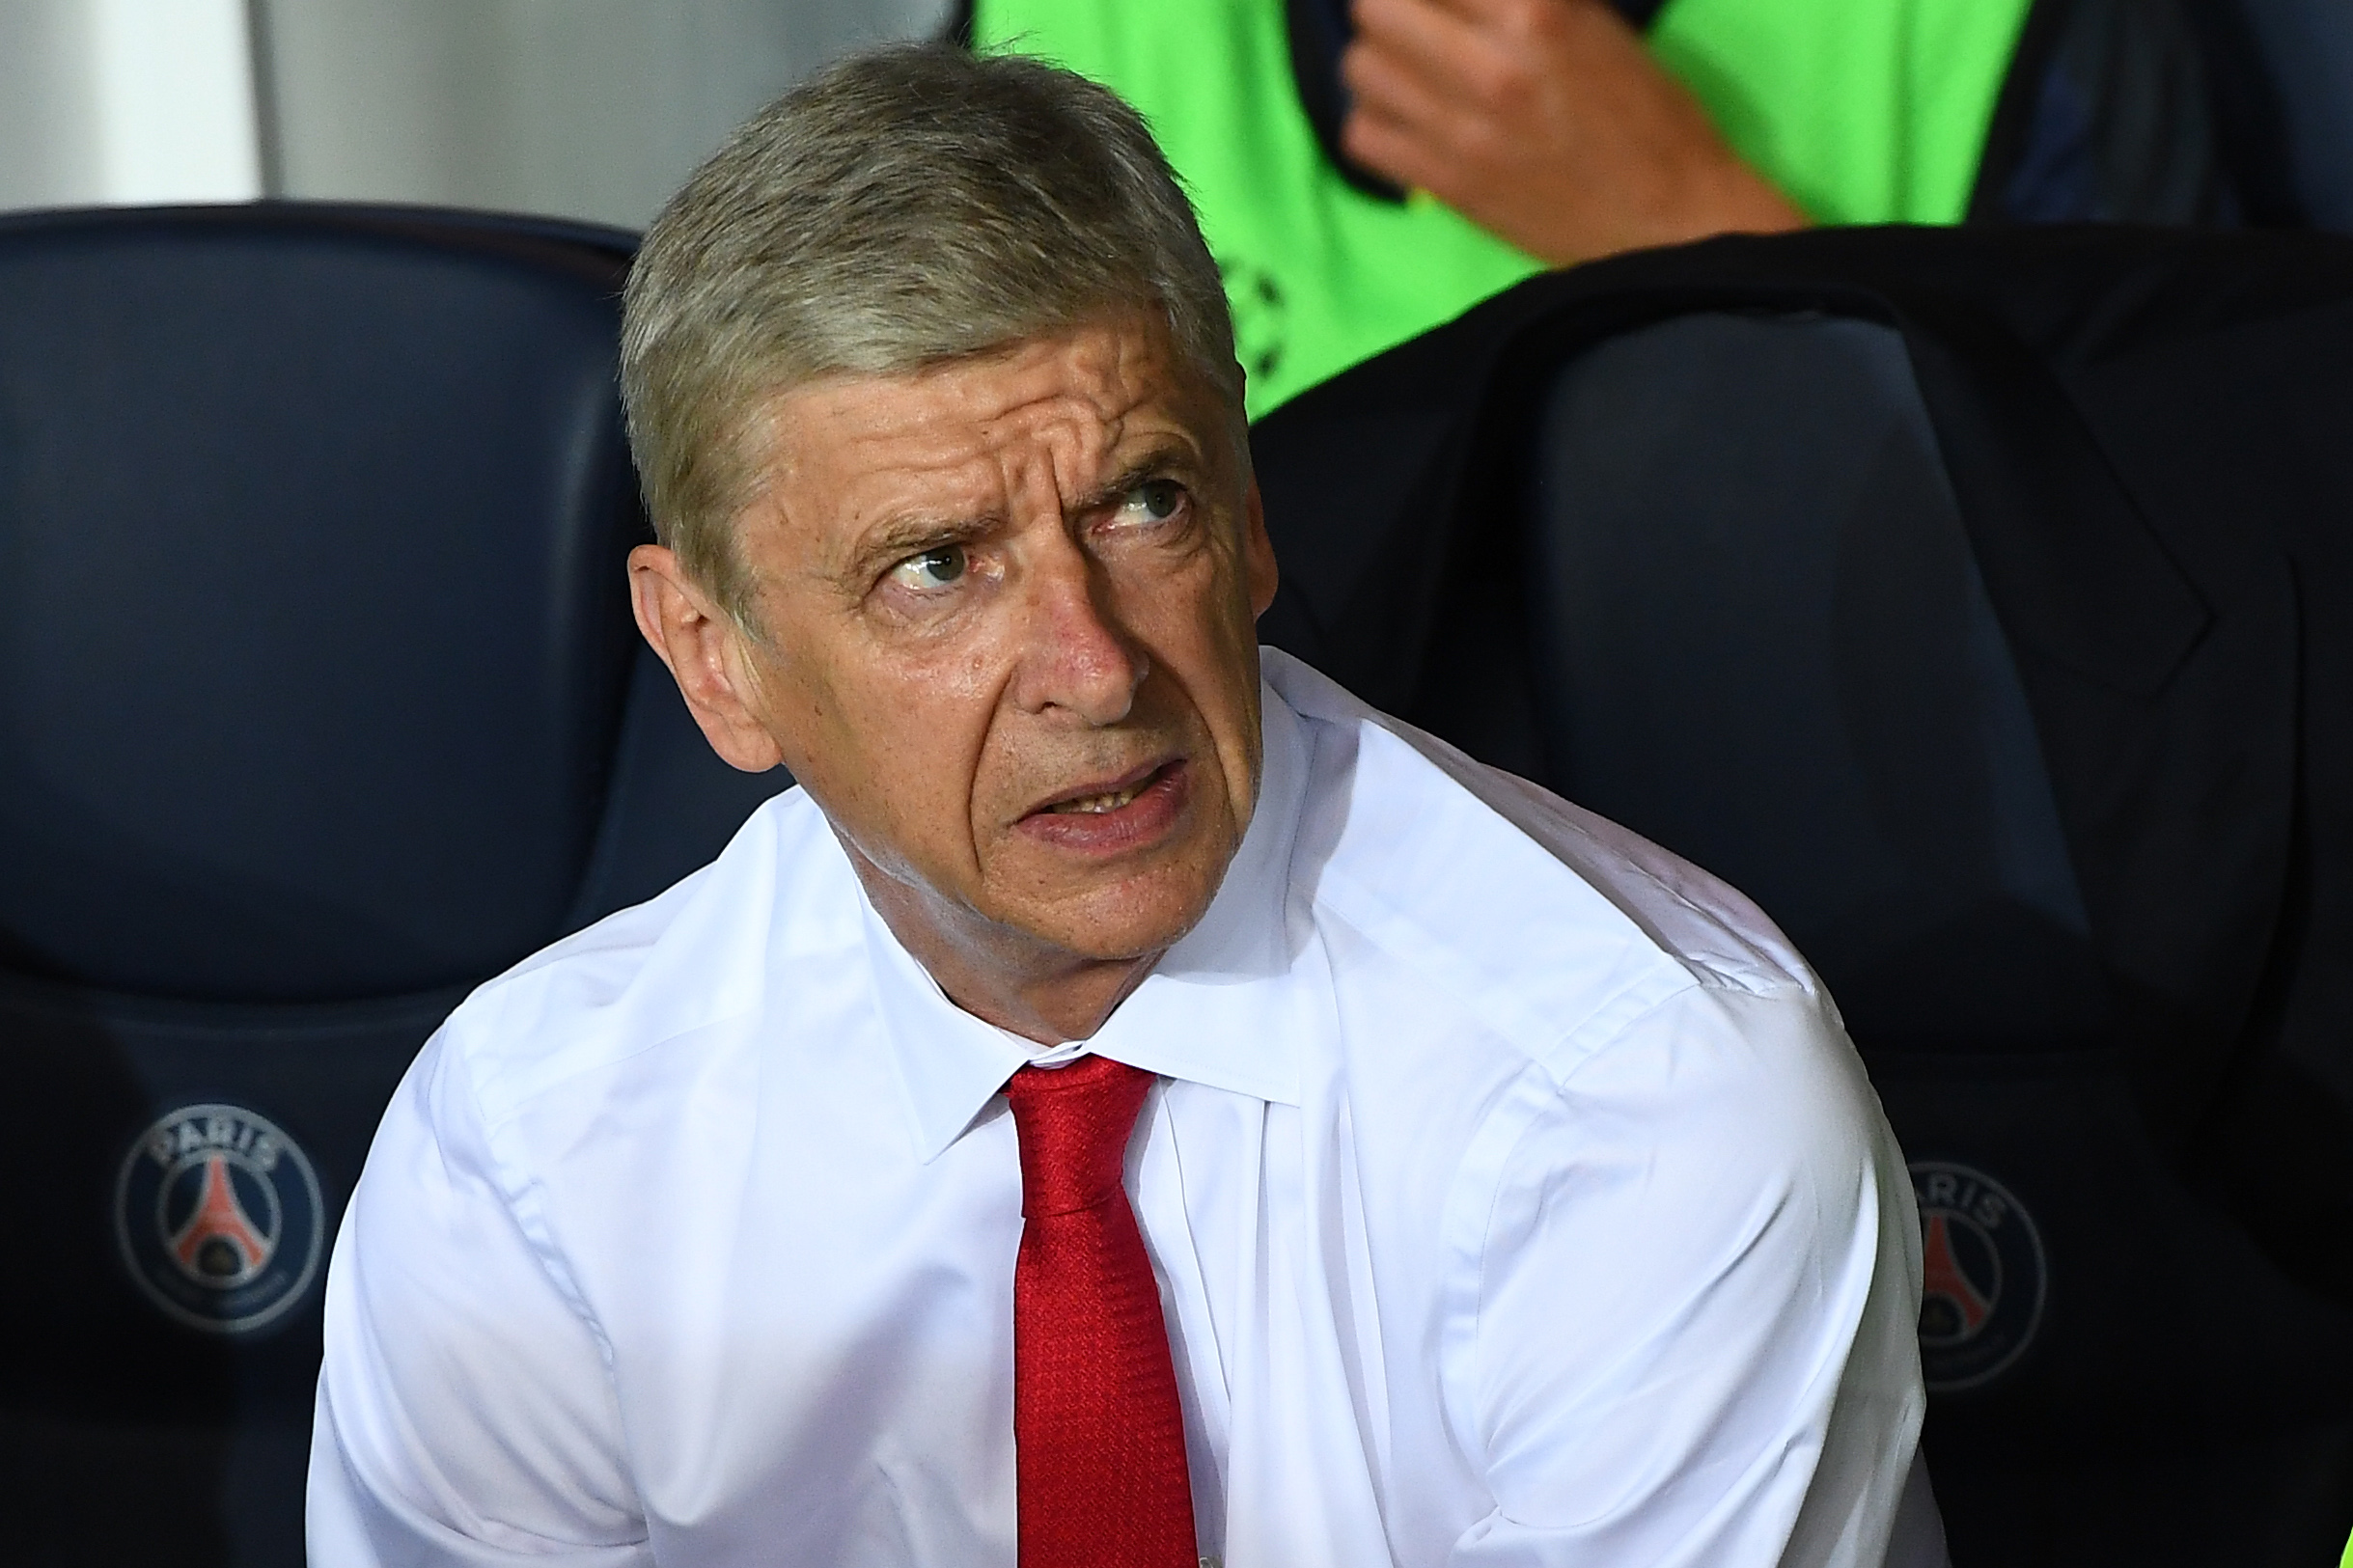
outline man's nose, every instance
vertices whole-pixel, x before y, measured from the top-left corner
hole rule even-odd
[[[1123,632],[1109,602],[1108,582],[1081,549],[1066,539],[1032,565],[1024,608],[1023,644],[1014,698],[1025,711],[1043,714],[1059,708],[1093,726],[1109,726],[1125,719],[1150,668],[1148,654]]]

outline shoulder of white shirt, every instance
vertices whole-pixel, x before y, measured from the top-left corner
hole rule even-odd
[[[1635,835],[1371,708],[1297,659],[1264,649],[1266,681],[1309,728],[1316,750],[1292,871],[1311,879],[1314,903],[1452,991],[1494,1027],[1543,1056],[1551,1043],[1693,987],[1818,997],[1818,984],[1772,922],[1735,891]],[[862,939],[855,878],[815,802],[796,786],[760,807],[716,860],[648,902],[620,911],[537,953],[481,987],[457,1008],[444,1033],[461,1036],[484,1089],[511,1105],[556,1079],[761,1007],[775,961],[847,959]]]
[[[1815,977],[1772,922],[1739,892],[1652,843],[1516,776],[1480,763],[1442,740],[1379,712],[1295,658],[1268,649],[1267,678],[1288,706],[1319,729],[1318,747],[1348,754],[1315,764],[1352,772],[1347,791],[1312,790],[1296,857],[1322,858],[1311,870],[1317,906],[1338,915],[1402,962],[1418,966],[1534,1054],[1554,1057],[1564,1035],[1589,1039],[1682,991],[1699,989],[1787,998],[1828,1007]],[[1344,795],[1344,821],[1317,823],[1317,804]]]

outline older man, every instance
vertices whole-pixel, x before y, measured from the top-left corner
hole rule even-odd
[[[761,810],[711,867],[484,986],[427,1047],[388,1114],[335,1252],[311,1485],[315,1564],[803,1565],[1314,1568],[1322,1564],[1871,1565],[1934,1520],[1915,1479],[1917,1239],[1902,1166],[1828,1000],[1770,924],[1734,894],[1630,836],[1377,716],[1252,634],[1275,588],[1218,274],[1142,123],[1103,91],[1038,64],[914,49],[857,60],[780,101],[702,169],[654,227],[630,286],[623,367],[632,436],[662,539],[631,560],[638,618],[718,752],[740,768],[788,765],[803,785]]]

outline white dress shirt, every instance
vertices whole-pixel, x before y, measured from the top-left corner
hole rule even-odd
[[[1266,652],[1264,787],[1243,845],[1209,912],[1084,1047],[1159,1075],[1130,1148],[1126,1184],[1160,1281],[1186,1423],[1201,1554],[1232,1567],[1876,1568],[1889,1554],[1924,1403],[1916,1352],[1919,1234],[1903,1163],[1833,1006],[1786,941],[1737,894],[1622,831],[1378,716],[1304,666]],[[955,1008],[877,919],[817,808],[797,789],[761,808],[710,867],[533,958],[472,995],[427,1046],[390,1106],[333,1252],[310,1492],[311,1561],[319,1568],[553,1563],[703,1568],[1012,1568],[1016,1554],[1010,1287],[1021,1223],[1015,1135],[999,1088],[1035,1048]],[[1920,1529],[1925,1488],[1914,1476],[1903,1530]]]

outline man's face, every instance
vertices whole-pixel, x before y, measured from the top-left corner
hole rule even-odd
[[[1165,949],[1204,913],[1253,812],[1260,762],[1256,621],[1274,592],[1274,565],[1230,414],[1154,322],[1127,320],[909,376],[844,378],[793,391],[770,408],[766,484],[736,529],[768,646],[744,649],[758,721],[850,847],[950,938],[1093,959],[1130,959]]]

